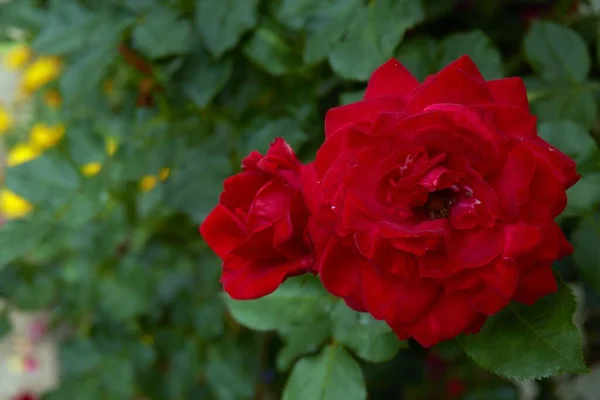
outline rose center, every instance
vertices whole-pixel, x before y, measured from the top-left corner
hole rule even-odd
[[[429,194],[428,199],[425,205],[421,207],[428,217],[433,220],[444,218],[446,218],[450,215],[451,207],[456,201],[456,193],[449,189],[443,189],[445,190],[436,191]]]

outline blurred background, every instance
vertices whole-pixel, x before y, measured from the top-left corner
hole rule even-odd
[[[328,108],[360,99],[371,71],[394,55],[421,80],[464,53],[471,56],[487,79],[509,76],[525,77],[533,112],[538,115],[540,135],[578,161],[583,178],[569,193],[569,205],[559,221],[577,251],[556,265],[579,299],[576,321],[584,337],[585,355],[592,373],[582,376],[563,376],[538,382],[512,382],[482,371],[451,342],[426,350],[411,342],[372,363],[354,353],[361,366],[369,399],[598,400],[600,391],[600,177],[598,103],[600,92],[600,1],[594,0],[59,0],[4,0],[0,1],[0,361],[0,400],[280,399],[294,361],[317,353],[332,334],[310,332],[308,342],[296,342],[284,335],[245,329],[229,314],[219,289],[220,264],[198,236],[197,226],[217,202],[224,178],[238,171],[241,158],[254,149],[264,152],[273,138],[283,136],[306,162],[311,160],[323,139],[323,117]]]

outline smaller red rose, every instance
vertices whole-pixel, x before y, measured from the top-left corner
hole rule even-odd
[[[313,260],[305,231],[308,218],[308,211],[301,192],[300,176],[303,165],[299,161],[290,146],[279,137],[271,145],[265,156],[255,151],[248,155],[242,162],[243,171],[227,179],[224,183],[224,190],[220,198],[220,203],[207,217],[199,229],[209,247],[223,260],[222,283],[225,291],[234,299],[254,299],[272,293],[288,277],[312,271]]]

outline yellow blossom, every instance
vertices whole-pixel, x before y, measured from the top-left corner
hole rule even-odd
[[[65,132],[65,127],[61,124],[53,126],[48,126],[43,123],[39,123],[35,125],[30,134],[30,140],[32,145],[40,149],[40,150],[44,150],[54,146],[63,136]]]
[[[171,172],[170,168],[166,167],[164,168],[162,168],[159,172],[159,179],[162,181],[164,181],[170,177]]]
[[[54,80],[59,76],[62,66],[62,62],[58,57],[46,56],[44,57],[40,57],[33,62],[24,72],[23,79],[21,83],[23,91],[27,93],[30,93],[44,86],[48,83]]]
[[[100,172],[102,168],[102,164],[98,162],[90,162],[92,163],[85,164],[81,169],[82,174],[86,176],[87,177],[92,177],[96,175]]]
[[[13,47],[6,53],[3,59],[3,63],[6,68],[12,70],[16,70],[20,69],[31,59],[32,53],[31,49],[28,45],[21,44]]]
[[[108,137],[105,143],[105,147],[106,153],[110,156],[114,155],[118,148],[118,142],[112,137]]]
[[[16,166],[27,162],[32,160],[36,158],[40,155],[40,151],[36,148],[28,144],[17,144],[9,151],[6,164],[10,167]]]
[[[45,103],[50,107],[54,108],[58,108],[61,104],[62,99],[60,94],[57,90],[52,90],[45,93],[44,98]]]
[[[0,135],[4,134],[9,131],[12,127],[14,122],[12,116],[4,109],[0,107]]]
[[[140,183],[140,187],[142,191],[146,192],[150,191],[156,186],[157,182],[157,180],[155,176],[150,175],[146,175],[141,179]]]
[[[10,219],[15,219],[23,217],[27,214],[33,209],[33,205],[29,202],[8,189],[2,189],[0,192],[0,212],[5,218]]]

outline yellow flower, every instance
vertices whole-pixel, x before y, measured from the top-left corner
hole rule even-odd
[[[162,168],[159,172],[159,178],[161,181],[165,181],[170,176],[171,172],[170,168],[166,167],[164,168]]]
[[[2,189],[0,192],[0,212],[5,218],[10,219],[15,219],[23,217],[27,214],[33,209],[33,205],[29,202],[8,189]]]
[[[28,144],[17,144],[9,151],[6,164],[10,167],[16,166],[27,162],[32,160],[36,158],[40,155],[40,151],[36,148]]]
[[[30,47],[22,44],[23,45],[17,45],[11,48],[8,52],[3,59],[3,63],[5,67],[11,70],[17,70],[22,68],[31,58],[32,52]]]
[[[62,62],[59,58],[50,56],[40,57],[33,62],[24,72],[23,79],[21,83],[23,91],[29,93],[33,92],[54,80],[59,76],[62,66]]]
[[[86,176],[87,177],[92,177],[96,175],[100,172],[102,168],[102,164],[98,162],[90,162],[92,163],[85,164],[81,169],[82,174]]]
[[[45,103],[50,107],[54,108],[58,108],[61,104],[62,98],[61,100],[61,96],[59,92],[55,90],[52,90],[45,93],[44,98]]]
[[[35,125],[30,134],[30,141],[32,145],[40,149],[40,150],[44,150],[54,146],[63,136],[65,132],[65,127],[61,124],[53,126],[48,126],[43,123],[39,123]]]
[[[4,134],[9,131],[12,127],[14,122],[12,116],[4,109],[0,107],[0,135]]]
[[[108,137],[106,140],[105,147],[106,153],[110,156],[114,155],[118,148],[118,144],[116,140],[112,137]]]
[[[155,176],[150,175],[146,175],[141,179],[140,184],[140,189],[145,192],[151,191],[156,185],[157,184],[157,180]]]

